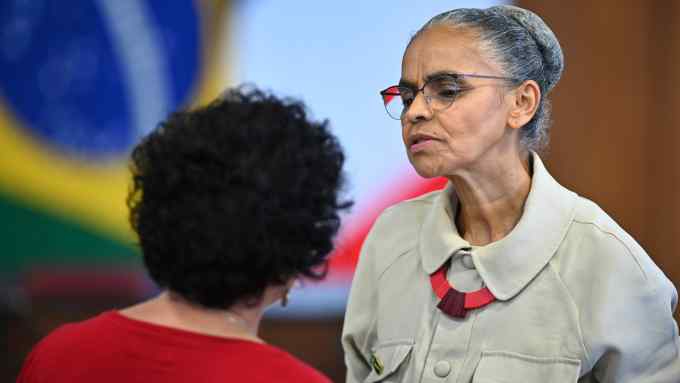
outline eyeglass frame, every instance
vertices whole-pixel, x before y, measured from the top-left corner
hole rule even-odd
[[[429,96],[424,93],[424,89],[433,81],[440,79],[443,77],[450,77],[455,79],[468,77],[470,78],[493,79],[502,80],[517,83],[521,82],[520,80],[515,78],[491,75],[475,74],[451,72],[440,72],[432,74],[428,77],[422,87],[418,88],[414,88],[403,85],[393,85],[384,89],[379,92],[383,101],[384,106],[389,117],[396,120],[401,120],[404,113],[410,105],[404,107],[399,118],[392,116],[387,108],[389,101],[385,103],[385,96],[389,96],[396,97],[401,95],[401,92],[396,94],[388,94],[389,91],[394,88],[406,88],[414,92],[413,100],[417,98],[418,93],[423,93],[427,105],[434,111],[435,110],[431,105],[431,98],[434,96]],[[473,86],[468,86],[460,88],[447,106],[435,111],[439,111],[444,110],[451,106],[460,93],[477,88]]]

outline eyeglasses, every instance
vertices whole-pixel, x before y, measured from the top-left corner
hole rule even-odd
[[[422,92],[426,102],[432,111],[440,111],[449,107],[461,93],[474,89],[475,87],[460,84],[460,79],[465,77],[502,80],[512,82],[518,82],[519,80],[512,78],[496,76],[471,74],[447,73],[433,76],[432,78],[428,79],[422,87],[418,89],[404,85],[396,85],[388,87],[380,92],[384,105],[389,116],[399,121],[417,96],[418,92]]]

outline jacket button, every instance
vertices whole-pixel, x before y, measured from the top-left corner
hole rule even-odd
[[[470,269],[474,269],[475,267],[473,262],[472,255],[468,254],[466,254],[462,256],[462,263],[465,268]]]
[[[449,375],[449,374],[451,370],[451,366],[449,362],[447,361],[439,361],[435,364],[434,368],[434,372],[437,377],[443,378]]]

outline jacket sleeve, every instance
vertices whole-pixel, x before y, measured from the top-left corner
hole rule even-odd
[[[653,288],[638,286],[641,291],[628,294],[610,303],[597,328],[590,328],[592,336],[589,343],[595,357],[592,375],[598,383],[680,383],[680,343],[677,325],[673,318],[677,300],[676,290],[671,286],[660,286]]]
[[[570,279],[574,291],[579,290],[580,320],[585,339],[589,372],[580,380],[584,382],[615,383],[680,383],[680,342],[677,325],[673,317],[677,303],[677,291],[671,282],[638,244],[624,236],[623,241],[615,240],[614,236],[605,232],[597,246],[581,246],[582,254],[591,253],[590,262],[581,261],[581,270]]]
[[[377,221],[363,244],[352,283],[342,333],[342,345],[345,355],[345,362],[347,369],[346,383],[362,383],[371,372],[370,361],[370,345],[374,343],[376,338],[377,302],[377,277],[375,269],[377,236],[376,231]]]

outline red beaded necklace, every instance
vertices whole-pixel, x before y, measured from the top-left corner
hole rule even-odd
[[[484,306],[496,300],[495,296],[491,292],[487,287],[471,292],[464,293],[457,290],[446,280],[446,276],[450,263],[450,259],[429,277],[433,290],[440,300],[437,307],[445,313],[456,318],[464,318],[468,310],[479,308]]]

